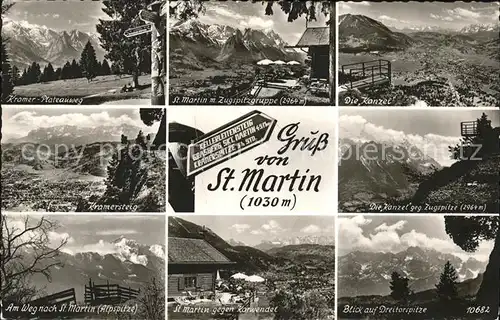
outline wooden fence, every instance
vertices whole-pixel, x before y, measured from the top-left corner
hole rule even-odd
[[[122,303],[135,298],[139,295],[140,291],[115,284],[110,284],[108,280],[106,284],[96,285],[90,278],[89,284],[85,286],[84,300],[86,304],[96,305],[101,304],[106,304],[110,305]]]

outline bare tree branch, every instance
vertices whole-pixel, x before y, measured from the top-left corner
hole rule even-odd
[[[20,228],[15,226],[15,222],[2,214],[1,226],[2,230],[1,248],[2,256],[0,263],[0,267],[2,282],[0,289],[1,296],[7,301],[25,301],[30,299],[39,291],[35,287],[31,285],[29,279],[36,274],[42,274],[51,282],[51,269],[56,266],[60,266],[63,264],[56,259],[60,253],[60,249],[67,244],[67,239],[63,239],[56,245],[51,245],[51,240],[50,233],[57,229],[58,224],[43,217],[33,224],[29,216],[25,217]]]

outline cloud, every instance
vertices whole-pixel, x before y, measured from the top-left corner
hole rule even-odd
[[[352,7],[348,4],[346,3],[348,2],[340,2],[338,3],[339,7],[338,6],[339,10],[347,10],[345,11],[352,9]]]
[[[404,132],[386,128],[382,126],[378,126],[369,122],[361,116],[357,115],[353,116],[343,115],[340,118],[340,124],[339,133],[340,137],[352,139],[361,142],[375,141],[389,145],[399,145],[409,143],[417,148],[429,157],[431,157],[443,166],[448,166],[454,162],[449,155],[448,147],[459,143],[461,137],[444,136],[430,133],[425,135],[407,134]]]
[[[306,233],[318,233],[322,231],[322,230],[319,226],[312,224],[310,225],[305,227],[300,230],[301,232]]]
[[[476,19],[481,17],[481,15],[480,13],[469,10],[462,8],[456,8],[454,9],[448,9],[447,12],[451,15],[457,17],[465,18],[470,19]]]
[[[390,22],[397,22],[406,24],[410,22],[406,20],[403,20],[392,17],[385,15],[381,15],[378,17],[380,20],[384,20]]]
[[[217,6],[210,9],[210,11],[212,11],[215,13],[224,17],[235,19],[244,19],[244,16],[236,12],[229,10],[226,8],[222,6]]]
[[[402,220],[394,224],[389,226],[385,223],[382,224],[375,228],[375,231],[387,231],[400,230],[404,227],[407,222]]]
[[[263,230],[274,234],[284,231],[284,230],[277,221],[273,220],[271,220],[267,223],[262,225],[261,227]]]
[[[60,246],[62,242],[66,241],[67,244],[72,244],[76,241],[67,232],[57,232],[57,230],[48,230],[45,235],[40,228],[28,231],[25,232],[26,228],[25,222],[26,216],[6,216],[7,226],[8,229],[12,235],[19,235],[14,243],[15,244],[25,243],[34,238],[40,239],[47,242],[48,247],[52,248],[56,248]],[[38,225],[40,222],[42,217],[38,218],[29,217],[27,225],[28,228],[32,228]],[[2,232],[5,233],[4,226],[2,224]],[[54,221],[47,219],[45,219],[52,222]]]
[[[453,21],[455,20],[451,17],[449,16],[444,16],[432,13],[431,12],[430,17],[437,20],[448,21],[450,22]]]
[[[286,229],[282,228],[278,222],[274,220],[269,220],[268,222],[263,224],[260,228],[252,230],[250,233],[254,235],[273,234],[273,235],[286,231]]]
[[[373,233],[365,235],[364,227],[372,221],[361,216],[357,216],[352,218],[339,218],[339,245],[342,251],[347,252],[358,250],[372,252],[399,252],[405,250],[410,247],[417,247],[450,253],[465,260],[472,256],[477,259],[485,262],[493,248],[493,241],[483,241],[474,254],[467,254],[450,239],[435,238],[414,230],[404,233],[400,232],[407,223],[407,221],[401,220],[391,225],[384,223],[375,228]],[[441,224],[440,228],[444,228],[444,219],[440,219],[433,224]]]
[[[273,20],[269,19],[264,19],[260,17],[252,16],[251,16],[240,22],[240,26],[244,28],[261,29],[265,29],[273,27],[274,23]]]
[[[253,235],[261,235],[265,233],[263,231],[259,229],[254,229],[256,230],[252,230],[250,233]]]
[[[98,112],[90,114],[74,113],[66,113],[58,115],[44,115],[40,114],[35,111],[25,111],[21,111],[4,120],[4,132],[17,132],[21,131],[25,134],[34,129],[58,126],[69,125],[81,127],[117,126],[125,124],[141,127],[144,126],[142,122],[139,118],[135,119],[126,114],[118,116],[112,116],[106,111]]]
[[[251,226],[247,224],[233,224],[230,228],[230,229],[234,229],[237,233],[242,233],[251,228]]]
[[[58,18],[61,16],[58,14],[53,14],[52,17],[54,18]]]
[[[112,235],[126,235],[135,234],[139,233],[135,230],[129,229],[115,229],[111,230],[105,230],[96,232],[96,235],[105,235],[103,236]]]
[[[398,19],[385,15],[380,15],[382,16],[377,17],[382,20],[393,21],[398,21]]]
[[[301,233],[313,234],[324,233],[333,233],[335,229],[335,226],[332,222],[332,224],[325,226],[324,227],[313,224],[306,226],[301,229],[300,230]]]

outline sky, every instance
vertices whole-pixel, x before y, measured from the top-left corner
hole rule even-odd
[[[102,5],[101,1],[17,1],[7,14],[6,17],[18,22],[23,21],[34,25],[45,26],[50,29],[61,31],[65,30],[67,31],[75,29],[89,33],[96,33],[95,25],[98,23],[98,19],[110,19],[101,9]]]
[[[231,216],[226,215],[222,216],[186,216],[181,218],[200,225],[204,225],[209,228],[225,240],[229,242],[230,238],[250,246],[254,246],[264,241],[271,241],[277,239],[285,239],[294,237],[313,236],[329,236],[333,239],[335,235],[334,232],[335,217],[331,216],[245,216],[247,215]]]
[[[277,4],[274,5],[273,10],[274,14],[271,16],[265,16],[265,5],[258,1],[256,3],[236,1],[211,1],[206,3],[206,12],[199,17],[200,22],[208,24],[215,24],[226,25],[237,28],[242,30],[246,28],[259,29],[272,29],[282,37],[289,45],[295,45],[298,41],[305,30],[306,26],[306,22],[305,18],[300,18],[293,22],[288,22],[287,17]],[[309,22],[309,26],[326,26],[327,19],[322,12],[317,15],[317,21]]]
[[[340,138],[356,138],[363,137],[381,142],[388,141],[401,141],[406,138],[414,145],[443,165],[448,166],[454,162],[449,158],[448,146],[458,144],[461,136],[460,127],[460,121],[473,121],[480,117],[483,112],[487,114],[494,127],[500,126],[500,110],[489,110],[483,111],[463,109],[458,110],[442,109],[384,109],[352,108],[343,108],[340,113],[340,120],[339,132]]]
[[[39,107],[35,108],[15,107],[2,108],[2,134],[5,141],[12,138],[24,137],[32,130],[45,127],[50,127],[64,125],[73,125],[79,127],[114,126],[125,124],[133,125],[142,128],[146,126],[140,118],[138,108],[132,108],[128,109],[120,108],[114,109],[108,107],[104,110],[100,108],[84,107],[86,108],[71,108],[63,107],[53,108]],[[157,132],[159,126],[159,122],[155,122],[151,127],[147,127],[147,132]]]
[[[103,253],[104,249],[107,253],[115,247],[110,244],[122,236],[128,239],[134,240],[143,245],[155,245],[153,244],[165,245],[165,216],[159,216],[107,215],[102,216],[90,215],[46,215],[42,217],[59,224],[58,228],[49,233],[50,247],[56,247],[60,244],[62,240],[66,239],[67,243],[61,250],[67,253],[74,254],[80,252],[94,252]],[[23,221],[26,216],[22,215],[9,215],[8,225],[22,230],[24,225]],[[40,221],[42,215],[29,215],[30,227]]]
[[[469,257],[473,257],[481,261],[487,261],[493,248],[494,240],[481,242],[475,253],[467,253],[457,246],[446,233],[444,216],[440,215],[416,216],[368,216],[358,215],[358,216],[338,218],[338,231],[339,235],[338,242],[338,248],[340,256],[347,254],[354,251],[375,252],[389,252],[396,253],[405,250],[409,247],[414,246],[453,254],[465,260]]]
[[[362,4],[351,2],[339,2],[338,14],[359,14],[367,16],[379,21],[390,27],[394,27],[400,29],[415,27],[424,27],[429,26],[457,30],[472,24],[487,24],[498,23],[498,14],[499,2],[493,2],[421,2],[412,1],[408,2],[363,2]]]

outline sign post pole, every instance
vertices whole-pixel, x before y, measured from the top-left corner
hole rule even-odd
[[[161,23],[162,5],[167,5],[162,1],[156,1],[148,6],[148,10],[141,10],[139,14],[139,18],[147,23],[152,25],[151,40],[151,105],[165,105],[165,85],[163,79],[165,75],[165,55],[164,36],[161,31]]]

